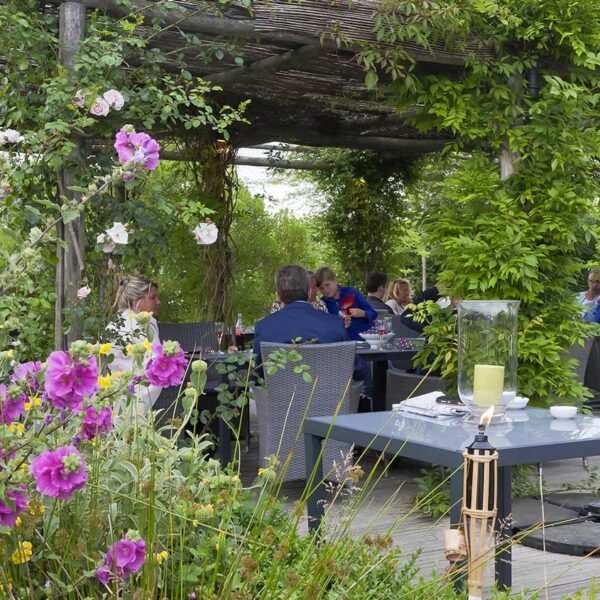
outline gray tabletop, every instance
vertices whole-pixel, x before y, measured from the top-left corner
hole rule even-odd
[[[433,418],[396,412],[382,412],[378,413],[338,415],[330,432],[331,438],[352,441],[365,447],[370,444],[373,449],[400,453],[405,456],[451,467],[459,466],[462,461],[461,451],[472,442],[477,429],[476,425],[464,422],[461,417],[445,418]],[[524,410],[506,412],[514,421],[505,425],[494,425],[487,428],[490,443],[499,450],[499,466],[505,466],[575,457],[600,455],[600,418],[577,415],[573,420],[555,420],[546,409],[529,408]],[[333,417],[319,417],[308,420],[304,427],[305,433],[326,437]]]

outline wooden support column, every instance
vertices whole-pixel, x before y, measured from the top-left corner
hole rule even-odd
[[[60,223],[57,229],[57,255],[58,259],[56,272],[55,339],[55,347],[59,349],[67,347],[69,343],[81,336],[81,322],[72,320],[69,332],[65,334],[64,319],[64,310],[75,305],[78,290],[80,286],[85,244],[85,224],[83,214],[79,218],[65,225]],[[59,23],[59,62],[74,77],[74,61],[84,35],[85,25],[85,7],[81,2],[67,1],[60,4]],[[77,170],[74,164],[61,169],[58,182],[59,192],[69,200],[80,200],[80,194],[69,191],[68,187],[75,185],[77,181]],[[74,163],[79,155],[80,140],[74,139],[76,146],[73,153]]]

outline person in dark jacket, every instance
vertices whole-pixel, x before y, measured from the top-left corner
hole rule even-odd
[[[429,319],[419,320],[416,319],[412,308],[407,308],[403,313],[401,317],[401,322],[406,326],[419,333],[423,333],[424,328],[430,323]],[[440,292],[437,286],[435,286],[426,289],[415,297],[412,303],[417,306],[422,303],[429,301],[437,302],[441,296]]]
[[[277,299],[284,305],[281,309],[265,317],[256,323],[253,351],[257,356],[257,366],[262,362],[260,346],[261,341],[284,343],[332,343],[350,340],[342,319],[328,313],[314,308],[308,300],[309,296],[309,276],[306,270],[298,265],[290,265],[281,268],[277,271],[275,282]]]
[[[377,272],[369,272],[366,279],[367,300],[373,309],[377,311],[384,311],[391,316],[394,314],[392,308],[386,304],[383,300],[386,288],[387,280],[387,276],[385,273]]]

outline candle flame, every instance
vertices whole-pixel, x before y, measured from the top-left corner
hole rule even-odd
[[[485,427],[487,427],[490,423],[492,419],[494,412],[494,406],[492,405],[491,407],[482,414],[479,425]]]

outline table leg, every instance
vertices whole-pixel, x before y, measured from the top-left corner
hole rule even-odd
[[[382,360],[380,361],[373,361],[373,411],[386,411],[386,391],[388,360]]]
[[[218,432],[219,440],[218,449],[221,466],[224,468],[231,462],[231,440],[230,431],[228,426],[224,419],[218,417]]]
[[[500,541],[497,547],[497,551],[495,565],[495,574],[499,589],[507,589],[511,587],[512,583],[512,561],[511,529],[508,525],[507,518],[511,515],[512,507],[511,470],[510,466],[498,468],[498,511],[496,525],[496,530]]]
[[[323,470],[321,450],[323,438],[310,434],[304,433],[305,445],[305,458],[307,489],[313,490],[307,500],[307,504],[308,526],[311,533],[317,531],[324,515],[324,499]]]
[[[461,521],[461,511],[463,492],[463,469],[461,468],[455,470],[450,479],[450,501],[451,505],[450,512],[450,527],[454,529],[460,525]]]

